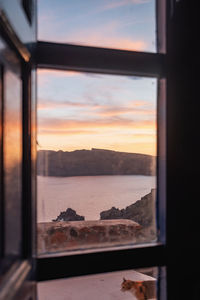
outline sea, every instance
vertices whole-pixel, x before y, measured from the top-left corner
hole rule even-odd
[[[75,210],[77,214],[85,217],[85,220],[100,220],[100,212],[112,208],[113,206],[120,209],[124,208],[129,205],[134,203],[150,192],[152,188],[156,188],[156,176],[123,175],[108,175],[104,176],[85,176],[63,177],[57,177],[37,176],[37,222],[49,222],[56,218],[61,213],[59,212],[64,211],[68,208],[71,208]]]

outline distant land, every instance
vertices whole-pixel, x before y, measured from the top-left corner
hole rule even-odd
[[[71,152],[67,151],[39,150],[37,153],[37,175],[48,176],[64,177],[71,176],[84,176],[107,175],[155,175],[156,167],[155,169],[156,161],[155,156],[148,155],[135,153],[130,153],[122,152],[100,149],[93,148],[90,150],[76,150]]]

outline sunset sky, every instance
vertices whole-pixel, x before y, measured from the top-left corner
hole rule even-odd
[[[82,73],[70,71],[64,71],[38,70],[38,137],[39,149],[48,149],[69,151],[79,149],[103,148],[119,151],[156,154],[156,100],[157,84],[156,79],[127,76],[116,76]],[[39,0],[39,19],[38,38],[42,40],[118,48],[131,50],[155,52],[155,25],[154,0],[117,0],[113,1],[99,0],[75,0],[71,1],[61,0]]]
[[[38,0],[38,39],[41,40],[79,44],[103,47],[107,47],[142,51],[155,52],[156,47],[155,38],[155,0]]]

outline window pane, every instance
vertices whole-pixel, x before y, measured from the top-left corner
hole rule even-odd
[[[155,0],[95,0],[78,0],[70,1],[62,0],[58,2],[53,0],[40,0],[38,3],[38,28],[39,40],[94,46],[148,52],[156,52]]]
[[[0,43],[0,51],[3,58],[4,67],[3,70],[3,94],[4,98],[3,105],[3,142],[4,174],[3,172],[4,180],[4,218],[5,234],[4,238],[5,242],[5,247],[4,251],[6,256],[19,256],[21,249],[21,204],[22,193],[21,189],[22,179],[22,171],[21,173],[22,165],[22,101],[21,84],[20,65],[17,58],[13,52],[9,49],[5,43],[1,40]]]
[[[156,79],[121,76],[89,74],[85,73],[39,70],[38,75],[38,185],[38,224],[39,231],[38,238],[39,252],[43,253],[86,248],[130,244],[156,241],[155,209],[156,189],[156,96],[157,84]]]
[[[93,275],[64,279],[54,280],[38,283],[38,300],[50,299],[48,300],[55,299],[59,300],[64,299],[73,299],[71,300],[80,299],[84,300],[93,299],[99,300],[101,299],[108,300],[113,299],[117,300],[126,299],[150,299],[154,300],[159,299],[157,296],[157,285],[159,278],[159,268],[145,268],[147,269],[131,270]]]
[[[4,226],[3,217],[3,211],[4,207],[3,202],[3,69],[1,65],[0,66],[0,260],[3,255],[3,249],[4,251],[3,242],[4,244],[3,231]]]

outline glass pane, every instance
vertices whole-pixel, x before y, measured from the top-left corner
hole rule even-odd
[[[53,0],[38,0],[38,32],[39,40],[94,46],[148,52],[156,52],[155,0],[83,0],[78,0],[70,1],[62,0],[58,2]]]
[[[4,138],[3,142],[4,152],[4,197],[5,219],[5,254],[9,256],[18,255],[20,254],[21,246],[21,200],[22,190],[21,192],[22,175],[21,171],[22,165],[22,105],[21,88],[20,67],[14,54],[2,42],[1,47],[1,51],[8,61],[12,61],[11,66],[7,62],[4,67],[4,126],[3,130]]]
[[[3,226],[4,228],[3,221],[3,137],[3,96],[2,92],[3,90],[3,70],[1,64],[0,66],[0,260],[3,255]],[[1,273],[1,268],[0,271]]]
[[[155,300],[161,298],[158,298],[157,284],[159,279],[159,268],[145,268],[147,269],[119,271],[119,272],[106,273],[95,275],[84,276],[72,278],[55,280],[47,281],[38,283],[38,299],[43,300],[47,299],[51,300],[55,299],[60,300],[66,299],[79,300],[77,299],[86,300],[91,299],[102,300],[102,299],[106,300],[115,299],[115,300],[128,299],[132,300],[143,299]]]
[[[39,70],[38,75],[38,162],[37,166],[38,182],[38,212],[39,232],[38,237],[39,253],[45,253],[85,248],[141,243],[156,241],[155,209],[156,189],[156,100],[157,80],[152,78],[140,78],[124,76],[104,75],[70,72]]]

